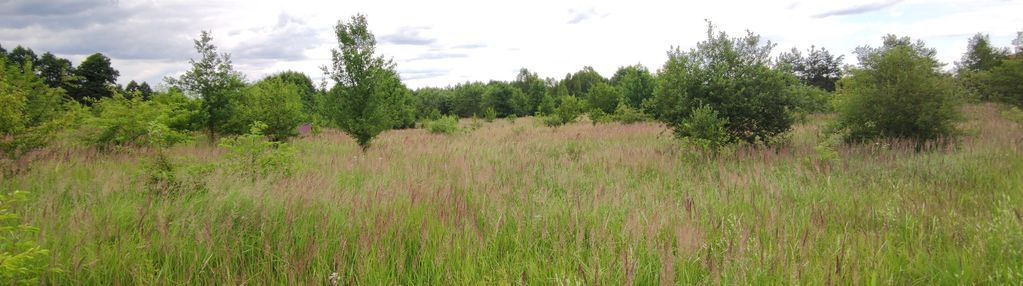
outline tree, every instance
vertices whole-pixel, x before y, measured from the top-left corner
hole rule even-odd
[[[638,64],[636,65],[620,67],[611,80],[611,84],[615,86],[621,90],[623,97],[623,102],[634,108],[640,108],[644,100],[651,98],[653,94],[654,80],[649,70],[643,66]]]
[[[111,65],[110,59],[102,54],[98,53],[88,56],[74,71],[76,76],[79,81],[76,88],[71,93],[72,98],[81,102],[87,104],[102,98],[113,97],[113,92],[111,88],[116,85],[116,81],[119,75],[118,71],[114,69]]]
[[[610,84],[601,82],[594,85],[587,94],[587,99],[590,110],[597,110],[601,111],[605,114],[609,114],[613,113],[621,100],[621,90]]]
[[[898,38],[892,34],[884,37],[884,46],[877,48],[866,46],[857,49],[857,56],[861,59],[858,67],[850,70],[850,75],[840,81],[836,99],[836,108],[838,112],[837,127],[845,136],[847,141],[857,142],[879,138],[899,138],[923,141],[953,134],[955,130],[955,122],[958,117],[959,107],[949,75],[943,73],[932,49],[927,48],[922,41],[913,42],[908,37]]]
[[[956,63],[957,70],[962,71],[989,71],[999,64],[1006,58],[1009,53],[1008,49],[1000,49],[991,46],[989,35],[978,33],[968,40],[967,51],[960,61]]]
[[[303,86],[279,77],[271,76],[259,81],[245,89],[239,101],[237,112],[244,125],[249,126],[255,122],[261,122],[267,125],[262,134],[269,136],[273,141],[283,141],[298,134],[297,128],[305,119],[302,98]]]
[[[22,66],[26,64],[30,64],[33,66],[37,66],[38,60],[37,56],[33,50],[29,48],[25,48],[19,45],[17,46],[6,55],[9,64],[13,64],[17,65]]]
[[[990,71],[985,79],[985,84],[989,87],[989,91],[998,98],[1006,101],[1017,106],[1023,107],[1023,59],[1004,60],[1001,64],[995,67]]]
[[[62,88],[68,91],[73,89],[73,85],[75,78],[74,68],[71,62],[67,59],[57,57],[51,53],[47,52],[39,59],[37,69],[45,84],[53,88]]]
[[[485,94],[483,96],[484,104],[484,108],[494,108],[498,117],[505,117],[512,114],[521,115],[525,115],[529,110],[529,101],[521,90],[505,82],[497,81],[491,81],[487,86]]]
[[[316,88],[311,78],[303,73],[289,70],[289,71],[280,72],[266,77],[264,80],[279,79],[292,85],[297,88],[298,88],[299,94],[302,100],[303,112],[309,115],[314,115],[318,113],[318,105],[316,97]]]
[[[721,118],[727,119],[725,126],[728,136],[727,141],[765,142],[790,129],[793,121],[788,111],[794,104],[786,91],[796,80],[791,74],[771,68],[770,52],[774,45],[769,42],[761,44],[760,37],[750,32],[743,38],[729,38],[723,31],[715,34],[713,25],[708,24],[707,40],[698,43],[696,48],[686,52],[676,48],[668,52],[669,58],[659,73],[654,94],[657,118],[673,129],[678,137],[688,137],[696,135],[684,132],[686,122],[699,107],[708,106]]]
[[[209,31],[202,31],[199,39],[194,40],[194,47],[199,55],[198,59],[190,59],[191,69],[177,79],[173,78],[166,79],[169,84],[178,88],[187,93],[202,99],[201,111],[210,143],[215,141],[217,134],[225,128],[232,115],[232,100],[238,96],[243,85],[241,74],[234,70],[228,53],[218,54]]]
[[[575,96],[585,96],[593,86],[600,82],[606,82],[606,79],[597,72],[591,66],[586,66],[581,70],[573,74],[567,75],[564,81],[566,87],[569,94]]]
[[[332,54],[332,67],[323,67],[325,75],[332,79],[336,85],[331,89],[326,103],[329,119],[340,129],[354,138],[364,152],[369,146],[372,140],[381,132],[394,126],[395,114],[387,105],[402,96],[394,93],[405,93],[407,90],[397,77],[394,62],[374,54],[376,41],[374,36],[368,29],[365,15],[357,14],[347,22],[339,21],[335,28],[335,32],[338,42],[338,47],[331,50]]]
[[[794,48],[790,52],[780,54],[776,65],[783,70],[793,73],[802,83],[822,89],[830,92],[835,90],[835,84],[841,77],[841,66],[844,56],[834,57],[830,52],[823,48],[819,49],[814,46],[807,50],[807,55],[805,58],[800,51]]]
[[[486,85],[480,82],[468,82],[455,86],[452,90],[453,94],[452,103],[452,113],[453,113],[460,117],[471,117],[475,115],[481,115],[483,111],[483,97],[487,90]]]
[[[521,115],[526,115],[535,113],[537,108],[547,92],[546,83],[535,73],[530,72],[527,68],[521,68],[516,80],[511,84],[518,88],[519,88],[528,100],[528,103],[525,109]]]

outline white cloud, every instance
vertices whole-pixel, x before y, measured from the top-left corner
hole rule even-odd
[[[40,51],[53,50],[77,61],[92,47],[111,56],[123,82],[133,79],[154,81],[186,69],[191,41],[202,29],[210,29],[223,52],[231,52],[237,67],[252,79],[283,70],[298,70],[318,79],[321,75],[318,67],[329,63],[329,49],[336,45],[332,26],[356,13],[366,13],[371,29],[378,38],[378,52],[394,59],[407,84],[412,87],[449,85],[470,80],[512,80],[521,66],[545,76],[558,78],[589,65],[607,77],[619,66],[640,63],[656,70],[665,61],[665,53],[672,45],[688,48],[705,37],[705,18],[730,34],[738,35],[748,29],[778,44],[777,51],[816,45],[847,56],[847,63],[853,63],[851,53],[859,45],[878,45],[882,36],[891,33],[922,39],[937,50],[940,59],[950,64],[964,52],[968,36],[977,32],[990,33],[997,44],[1005,46],[1023,22],[1022,1],[968,0],[747,1],[730,0],[699,3],[676,1],[546,1],[532,0],[499,2],[483,1],[210,1],[94,0],[118,13],[101,13],[91,9],[86,15],[63,10],[44,13],[60,5],[33,5],[33,0],[16,0],[3,5],[17,5],[0,14],[0,31],[3,47],[23,44]],[[53,25],[61,21],[74,21],[76,25]],[[117,20],[89,18],[114,16]]]

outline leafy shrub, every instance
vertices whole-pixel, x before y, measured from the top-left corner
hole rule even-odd
[[[227,157],[227,170],[247,177],[254,181],[259,178],[274,174],[289,176],[294,168],[294,151],[289,144],[283,142],[269,141],[263,133],[267,125],[258,121],[253,123],[248,134],[223,139],[219,145],[228,150]]]
[[[1014,106],[1010,108],[1009,109],[1002,112],[1002,116],[1018,124],[1023,125],[1023,110],[1017,107]]]
[[[991,70],[986,81],[987,90],[996,97],[1019,107],[1023,107],[1023,60],[1018,57],[1016,59],[1003,61],[1002,63]]]
[[[797,119],[802,120],[808,115],[814,113],[828,112],[832,110],[830,103],[831,98],[831,94],[825,90],[814,86],[800,84],[796,84],[789,87],[788,91],[793,101],[793,105],[790,111],[793,116]]]
[[[740,141],[751,142],[770,142],[771,138],[784,133],[791,128],[793,121],[788,112],[793,104],[788,92],[789,86],[796,83],[796,78],[791,74],[772,68],[771,50],[774,45],[770,43],[761,44],[760,37],[751,33],[741,38],[730,38],[722,32],[715,35],[713,25],[708,25],[707,40],[698,43],[696,48],[686,52],[676,48],[669,52],[669,58],[660,71],[655,89],[656,113],[658,119],[675,128],[683,128],[685,121],[693,118],[694,107],[708,105],[726,119],[724,126],[727,136],[724,141],[731,142]],[[689,134],[684,130],[676,130],[676,134]]]
[[[587,100],[590,110],[596,110],[598,109],[607,114],[613,113],[615,108],[622,102],[622,91],[618,88],[612,85],[602,82],[598,82],[592,87],[590,89],[587,94]]]
[[[566,96],[561,99],[560,105],[556,108],[554,113],[548,116],[543,119],[544,124],[548,126],[558,126],[570,123],[575,122],[583,110],[582,105],[576,97],[572,96]]]
[[[441,134],[453,134],[459,132],[458,122],[458,118],[454,116],[448,115],[450,116],[444,116],[438,119],[428,122],[426,128],[430,133]]]
[[[679,122],[677,126],[671,126],[677,137],[685,139],[689,142],[706,149],[715,150],[729,142],[729,135],[726,129],[728,119],[720,116],[718,112],[708,105],[704,105],[692,110],[689,117]]]
[[[909,38],[900,38],[890,35],[885,38],[885,46],[876,49],[867,47],[857,51],[860,58],[860,67],[851,69],[850,76],[840,80],[836,99],[836,108],[838,112],[837,129],[846,132],[846,141],[856,142],[880,138],[896,138],[926,140],[952,135],[956,132],[955,123],[959,116],[959,102],[954,94],[955,88],[950,77],[941,71],[941,66],[934,57],[934,50],[925,48],[922,42],[911,44]]]
[[[612,122],[612,117],[601,109],[597,108],[590,110],[589,115],[590,120],[593,125],[607,123]]]
[[[264,122],[268,126],[264,132],[273,140],[280,141],[298,135],[297,129],[298,125],[305,121],[307,116],[303,112],[303,101],[301,87],[278,78],[270,78],[260,81],[244,90],[240,99],[237,116],[243,125],[248,125],[255,121]]]
[[[494,108],[490,107],[485,110],[484,114],[484,118],[487,123],[492,122],[496,119],[497,115],[497,114]]]
[[[631,124],[633,123],[647,121],[652,118],[641,111],[635,108],[631,107],[623,102],[618,105],[611,117],[615,121],[627,124]]]
[[[49,251],[36,244],[36,238],[37,228],[22,223],[19,215],[13,212],[14,207],[27,199],[28,192],[18,191],[8,193],[0,193],[0,284],[13,285],[34,285],[39,284],[39,276],[49,272],[59,272],[59,269],[49,268]]]
[[[144,101],[140,98],[128,99],[118,94],[110,98],[104,98],[95,103],[93,107],[93,116],[86,117],[81,128],[81,140],[89,145],[105,148],[116,146],[149,146],[156,145],[163,146],[185,141],[191,139],[188,134],[180,131],[171,129],[167,125],[171,118],[172,110],[167,106],[151,101]]]

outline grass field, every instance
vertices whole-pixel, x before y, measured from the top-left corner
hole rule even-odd
[[[714,157],[682,148],[669,131],[654,122],[632,125],[576,123],[557,128],[542,127],[531,118],[485,123],[476,131],[450,136],[431,134],[421,129],[384,132],[364,155],[350,138],[331,130],[294,141],[298,165],[290,176],[266,176],[253,180],[222,171],[224,151],[205,143],[184,144],[166,150],[182,190],[157,194],[146,187],[156,150],[134,150],[106,153],[79,149],[39,152],[13,165],[17,172],[1,178],[0,189],[31,191],[32,201],[16,211],[39,230],[38,241],[51,250],[52,264],[64,270],[44,277],[46,283],[81,285],[174,284],[178,285],[277,284],[561,284],[855,284],[876,285],[1019,284],[1023,279],[1023,127],[1000,116],[998,105],[967,106],[964,135],[953,143],[916,152],[911,144],[895,142],[840,147],[834,160],[825,160],[817,148],[826,116],[815,116],[794,128],[789,145],[775,148],[742,148]]]

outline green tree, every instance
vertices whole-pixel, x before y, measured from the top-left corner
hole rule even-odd
[[[369,146],[372,140],[381,132],[394,126],[395,117],[394,110],[387,105],[402,96],[393,94],[407,92],[396,75],[394,62],[374,54],[376,41],[374,36],[368,29],[366,17],[360,14],[354,16],[347,22],[339,21],[335,28],[335,32],[338,42],[338,47],[332,50],[332,67],[323,67],[324,73],[336,82],[327,99],[328,118],[343,131],[355,138],[358,144],[364,152]]]
[[[113,96],[113,88],[120,73],[111,66],[110,59],[103,54],[97,53],[89,56],[74,70],[78,82],[75,89],[70,92],[72,98],[82,103],[87,104],[102,98],[108,98]]]
[[[288,83],[297,88],[302,102],[302,109],[305,114],[312,117],[317,116],[320,111],[319,105],[317,101],[316,88],[311,78],[307,75],[303,73],[291,70],[277,73],[268,76],[263,80],[274,80],[278,79]]]
[[[217,48],[212,42],[212,38],[209,31],[202,31],[199,39],[194,40],[194,47],[199,55],[198,59],[190,59],[191,68],[178,78],[168,78],[167,83],[191,95],[196,96],[202,99],[201,112],[208,137],[211,143],[216,141],[216,135],[226,129],[230,129],[227,123],[233,115],[233,102],[239,95],[244,85],[242,81],[242,75],[234,70],[229,53],[217,54]]]
[[[74,81],[75,81],[74,68],[71,62],[67,59],[57,57],[51,53],[47,52],[39,59],[38,67],[36,67],[45,84],[53,88],[62,88],[66,91],[72,90]]]
[[[920,140],[928,140],[954,134],[956,121],[959,117],[959,103],[956,99],[950,76],[941,71],[941,64],[936,60],[934,50],[927,48],[922,41],[912,42],[908,37],[898,38],[892,34],[884,37],[884,46],[877,48],[867,46],[857,49],[857,55],[861,60],[859,66],[851,70],[849,76],[840,81],[836,99],[836,107],[838,114],[837,126],[845,135],[847,141],[855,142],[880,138],[898,138]]]
[[[19,45],[17,46],[6,55],[9,64],[14,64],[20,66],[27,64],[31,64],[31,66],[38,66],[38,57],[32,49],[23,47]]]
[[[612,114],[621,100],[622,95],[621,90],[610,84],[599,82],[592,87],[587,94],[587,100],[590,110],[599,110],[606,114]]]
[[[957,70],[962,71],[989,71],[998,65],[1008,56],[1009,52],[1007,49],[1001,49],[991,46],[989,35],[978,33],[970,38],[968,43],[967,50],[960,61],[956,63]]]
[[[794,48],[789,52],[780,54],[776,65],[781,69],[793,73],[804,84],[816,87],[831,92],[835,90],[835,84],[842,76],[841,64],[843,60],[844,56],[835,57],[827,50],[823,48],[818,49],[814,46],[807,50],[807,56],[804,57],[800,51]]]
[[[991,70],[986,77],[984,84],[988,86],[988,90],[996,97],[1006,101],[1017,106],[1023,107],[1023,59],[1017,57],[1016,59],[1003,61],[1002,63]]]
[[[280,77],[271,76],[259,81],[245,89],[239,101],[237,109],[237,116],[241,119],[240,125],[250,126],[255,122],[262,122],[267,126],[261,131],[275,141],[283,141],[298,134],[297,129],[298,125],[305,121],[305,115],[303,111],[302,93],[304,87]]]
[[[471,117],[475,115],[481,115],[483,111],[483,101],[484,95],[487,91],[487,86],[480,82],[466,82],[466,83],[455,86],[452,91],[453,95],[452,100],[452,112],[460,117]]]
[[[762,44],[759,36],[750,32],[743,38],[730,38],[723,32],[715,34],[713,25],[708,24],[707,40],[698,43],[696,48],[686,52],[676,48],[668,52],[669,58],[660,72],[655,90],[655,111],[659,119],[675,130],[677,135],[688,136],[679,130],[697,107],[708,106],[728,121],[724,126],[729,136],[726,141],[765,142],[790,129],[793,121],[787,112],[793,105],[786,89],[797,81],[793,76],[783,71],[772,69],[770,52],[774,45],[769,42]]]
[[[522,68],[512,85],[520,89],[524,96],[528,99],[522,108],[520,115],[526,115],[535,113],[538,106],[547,92],[546,83],[536,73],[530,72],[527,68]]]
[[[593,86],[599,83],[608,81],[590,66],[586,66],[581,70],[573,74],[567,75],[563,82],[569,94],[575,96],[585,96]]]
[[[653,96],[654,78],[648,69],[640,64],[635,65],[620,67],[611,79],[611,84],[615,86],[621,90],[623,97],[623,102],[627,104],[632,108],[640,108],[643,101]]]
[[[497,81],[491,81],[487,86],[486,91],[483,97],[485,108],[494,108],[498,117],[505,117],[512,114],[525,115],[528,109],[528,100],[521,90],[505,82]]]

